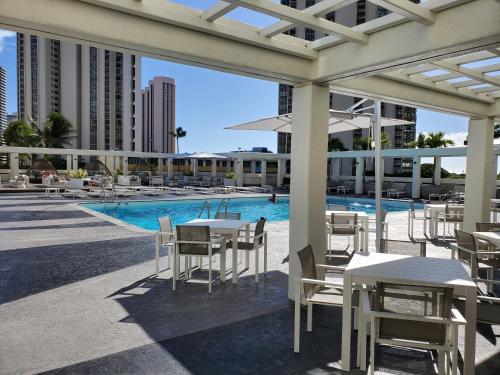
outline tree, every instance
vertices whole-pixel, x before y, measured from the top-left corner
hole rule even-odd
[[[328,141],[328,150],[329,152],[334,151],[347,151],[342,141],[338,138],[337,138],[333,137],[335,138],[330,138]]]
[[[43,143],[45,147],[52,148],[63,148],[71,144],[71,141],[74,137],[73,132],[73,128],[70,122],[63,116],[59,113],[55,112],[49,113],[49,115],[43,127],[43,130],[40,131],[42,138]]]
[[[186,137],[187,133],[182,127],[177,127],[176,130],[175,135],[174,135],[176,139],[176,145],[177,153],[179,153],[179,139],[182,138]]]
[[[34,128],[22,120],[10,122],[3,134],[4,139],[6,146],[31,147],[35,147],[39,146],[41,141],[41,137]]]
[[[426,135],[423,133],[419,133],[419,134],[416,141],[411,141],[405,144],[406,148],[419,148],[419,149],[427,147],[426,146]]]

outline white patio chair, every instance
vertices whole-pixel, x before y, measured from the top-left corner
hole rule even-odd
[[[444,214],[439,215],[438,219],[443,222],[443,240],[447,239],[446,238],[446,229],[448,223],[448,234],[452,234],[449,231],[449,224],[453,224],[455,229],[462,229],[463,225],[464,217],[464,206],[446,204]]]
[[[354,237],[354,251],[358,251],[359,245],[359,231],[358,218],[357,213],[344,213],[332,213],[331,215],[330,222],[326,222],[326,228],[329,241],[328,242],[328,249],[332,251],[331,241],[333,236],[341,236],[348,237],[350,243],[350,237]]]
[[[427,222],[431,220],[432,218],[431,216],[427,216],[423,214],[421,215],[417,215],[417,213],[414,207],[414,203],[411,203],[411,207],[408,211],[408,235],[410,239],[414,239],[414,226],[416,221],[422,221],[423,223],[423,233],[425,237],[427,233]]]
[[[220,252],[220,273],[222,280],[225,280],[226,265],[225,248],[226,250],[225,239],[222,237],[211,236],[209,226],[200,226],[178,225],[176,229],[177,236],[175,241],[173,275],[173,282],[172,286],[174,291],[176,290],[176,283],[179,277],[180,259],[181,255],[185,257],[185,281],[192,276],[192,269],[190,265],[191,257],[208,257],[208,287],[209,293],[211,293],[213,280],[212,275],[212,259],[216,254]]]
[[[415,285],[406,285],[383,283],[377,283],[373,305],[370,301],[370,297],[366,291],[361,291],[361,304],[363,312],[363,317],[360,321],[360,326],[366,327],[366,321],[370,321],[371,325],[370,344],[370,365],[369,374],[374,374],[375,366],[375,344],[421,349],[438,350],[438,374],[443,375],[449,367],[451,361],[452,374],[457,375],[458,355],[458,326],[467,324],[465,320],[458,310],[452,306],[453,287],[434,287]],[[361,370],[366,370],[366,340],[364,335],[360,335]],[[433,304],[432,309],[427,309],[427,303]]]
[[[161,246],[165,246],[167,250],[168,264],[168,268],[172,267],[171,266],[171,255],[174,249],[175,243],[175,234],[173,230],[172,223],[170,216],[165,216],[157,218],[160,228],[159,232],[156,233],[156,271],[155,273],[158,278],[160,269],[159,265],[160,255],[159,251]]]

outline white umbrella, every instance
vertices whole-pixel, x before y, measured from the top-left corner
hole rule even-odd
[[[329,129],[329,134],[360,129],[369,129],[372,123],[372,114],[360,114],[343,111],[330,110]],[[277,116],[265,118],[250,122],[227,127],[224,129],[237,130],[247,130],[272,131],[288,133],[292,133],[292,114],[285,114]],[[413,123],[405,120],[388,118],[381,118],[381,127],[409,124],[413,124]]]
[[[205,151],[203,152],[197,152],[186,156],[186,158],[193,159],[227,159],[227,157],[222,155],[211,153]]]

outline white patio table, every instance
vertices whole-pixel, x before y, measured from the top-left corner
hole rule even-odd
[[[357,214],[361,224],[363,231],[361,232],[360,241],[361,244],[360,249],[363,249],[363,251],[368,251],[369,221],[369,216],[366,212],[360,211],[346,211],[327,210],[325,213],[325,219],[329,222],[331,219],[331,214]]]
[[[500,247],[500,232],[472,232],[473,236],[480,239],[485,240],[489,242],[497,247]]]
[[[199,226],[209,226],[211,231],[216,234],[227,235],[231,235],[233,244],[232,253],[232,283],[237,284],[238,275],[237,264],[237,254],[238,250],[237,248],[239,233],[244,228],[249,236],[250,222],[245,220],[214,219],[195,219],[185,223],[182,225]]]
[[[435,239],[438,235],[439,214],[444,214],[445,210],[446,204],[424,204],[424,217],[431,217],[430,227],[429,230],[429,234],[431,239]]]
[[[425,257],[414,257],[401,255],[381,253],[362,253],[356,252],[344,272],[344,292],[342,326],[342,341],[341,360],[342,370],[350,371],[351,323],[352,284],[359,284],[374,285],[378,282],[384,282],[433,286],[453,286],[455,295],[466,297],[466,305],[465,318],[467,322],[465,334],[464,373],[468,375],[474,374],[475,362],[476,320],[476,307],[477,287],[469,275],[462,263],[457,260]]]

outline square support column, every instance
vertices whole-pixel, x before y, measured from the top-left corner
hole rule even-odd
[[[364,163],[364,159],[363,157],[359,157],[357,158],[356,159],[356,173],[355,190],[355,194],[363,194],[364,187],[363,184]]]
[[[261,162],[261,186],[266,185],[267,185],[267,161],[264,159],[262,159]]]
[[[197,177],[198,173],[198,160],[196,159],[191,159],[191,165],[194,178],[195,177]]]
[[[78,155],[72,155],[72,169],[78,169],[79,159]]]
[[[160,158],[158,158],[158,173],[161,177],[163,175],[163,171],[164,159]]]
[[[329,87],[310,83],[299,86],[293,88],[293,108],[292,133],[290,215],[289,244],[289,299],[295,299],[295,279],[301,275],[301,269],[297,252],[309,244],[313,247],[316,263],[323,263],[325,259],[326,233],[325,228],[325,217],[327,158],[329,107]]]
[[[122,156],[122,170],[123,176],[128,176],[129,172],[128,167],[128,156],[124,156],[123,158]]]
[[[243,176],[244,172],[243,163],[243,159],[241,158],[237,158],[234,162],[234,168],[236,176],[236,186],[243,186]]]
[[[287,159],[278,159],[277,162],[277,187],[283,187],[283,181],[285,165],[284,164],[286,160]]]
[[[434,184],[437,185],[441,185],[441,157],[435,157],[434,160]]]
[[[168,158],[167,161],[167,174],[169,178],[172,178],[173,176],[173,158]]]
[[[330,169],[330,179],[336,181],[340,181],[341,161],[341,159],[333,159],[331,160]]]
[[[217,177],[217,160],[211,160],[211,173],[212,177]]]
[[[421,194],[421,158],[419,157],[414,157],[413,159],[412,180],[412,198],[414,198],[419,199]]]
[[[70,154],[66,155],[66,170],[72,170],[72,155],[68,155]]]
[[[16,176],[19,175],[19,154],[17,153],[10,153],[9,157],[10,175],[10,179],[12,179]]]
[[[466,173],[465,196],[464,231],[471,232],[475,230],[475,224],[478,222],[489,222],[490,216],[490,200],[492,197],[491,181],[497,174],[493,170],[493,140],[494,124],[493,119],[470,119],[468,129],[468,145],[467,150]]]

